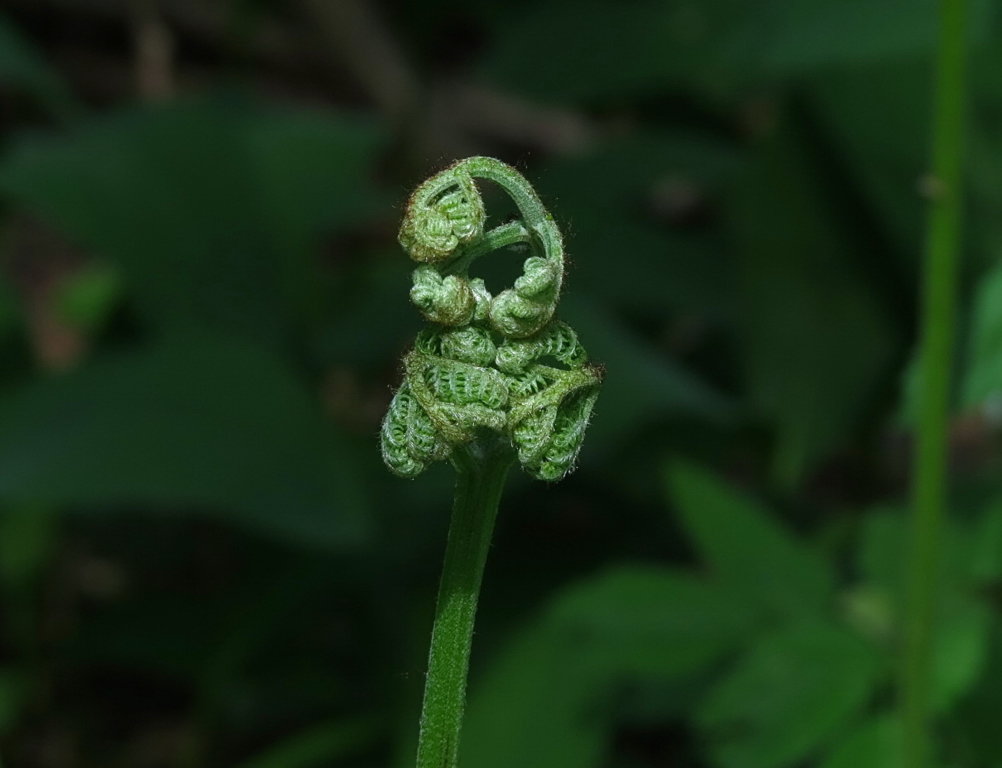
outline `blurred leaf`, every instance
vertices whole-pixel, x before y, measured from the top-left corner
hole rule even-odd
[[[988,639],[991,617],[987,607],[970,600],[956,597],[941,610],[935,635],[935,645],[933,656],[931,706],[938,712],[948,711],[976,684],[986,666],[988,650]]]
[[[905,510],[893,508],[876,507],[867,512],[862,521],[856,562],[859,573],[867,582],[886,588],[897,600],[904,588],[904,556],[907,533],[906,529]]]
[[[901,768],[904,762],[899,750],[902,739],[897,722],[889,715],[872,719],[851,731],[841,739],[831,753],[821,764],[821,768]]]
[[[23,672],[12,667],[0,667],[0,734],[6,734],[15,726],[25,699],[26,689],[26,681]]]
[[[799,76],[823,69],[929,50],[936,39],[936,5],[934,0],[827,0],[811,3],[794,3],[783,0],[680,0],[669,3],[646,0],[615,4],[591,1],[583,3],[563,1],[538,3],[508,17],[482,65],[482,74],[495,83],[543,98],[570,101],[594,101],[687,86],[701,92],[728,91],[746,84]],[[986,0],[976,4],[974,30],[982,32],[994,9]]]
[[[898,607],[893,601],[897,598],[881,587],[866,584],[847,589],[840,595],[841,601],[842,615],[848,625],[864,636],[882,644],[890,644],[894,635]]]
[[[605,367],[608,372],[589,432],[589,445],[612,444],[653,419],[663,416],[687,416],[716,423],[726,423],[733,415],[732,403],[669,357],[650,348],[601,306],[578,293],[562,297],[560,315],[574,327],[593,361]]]
[[[914,254],[920,250],[924,204],[919,185],[927,166],[928,135],[925,122],[916,120],[916,116],[931,114],[930,104],[932,68],[928,57],[909,58],[850,68],[814,79],[807,94],[823,123],[824,129],[839,151],[839,169],[848,174],[865,204],[870,223],[887,242],[896,247],[892,253],[898,257],[897,264],[880,261],[899,273],[899,281],[914,279],[916,261]]]
[[[246,125],[248,152],[260,198],[260,212],[265,218],[276,252],[298,253],[314,248],[321,233],[366,221],[392,204],[392,199],[375,186],[372,170],[385,137],[378,123],[360,117],[302,110],[251,116]]]
[[[969,566],[971,577],[976,585],[980,585],[1002,581],[1002,499],[995,499],[989,504],[980,518],[971,531],[970,550],[965,558],[965,563]]]
[[[240,764],[240,768],[314,768],[331,765],[333,761],[344,759],[370,744],[378,732],[371,720],[356,720],[352,721],[337,720],[312,727],[290,737],[263,753]]]
[[[970,591],[980,588],[1002,558],[1002,552],[989,551],[999,535],[995,518],[998,513],[994,504],[977,511],[977,517],[971,520],[960,519],[958,515],[949,516],[940,537],[941,557],[939,581],[942,589],[948,592],[959,589]],[[868,511],[862,521],[857,556],[857,568],[862,577],[871,583],[880,586],[897,596],[904,588],[904,571],[909,532],[908,509],[899,507],[878,506]]]
[[[571,293],[583,290],[618,307],[635,311],[639,308],[664,314],[671,309],[719,313],[731,305],[719,277],[725,265],[720,245],[706,228],[695,230],[670,227],[666,213],[656,210],[671,203],[657,197],[683,196],[683,204],[705,206],[737,164],[737,150],[725,142],[692,133],[644,132],[597,144],[592,151],[553,159],[540,169],[536,186],[565,232],[570,260]]]
[[[776,768],[801,762],[816,754],[870,698],[881,669],[881,659],[876,650],[848,631],[823,623],[806,623],[784,628],[764,638],[750,649],[731,671],[715,684],[699,707],[696,717],[710,742],[709,748],[715,764],[724,768]]]
[[[1002,407],[1002,263],[980,278],[973,301],[970,337],[967,353],[967,360],[961,383],[961,402],[963,406],[972,407],[987,405],[993,409]]]
[[[1002,625],[996,619],[990,632],[990,649],[987,666],[971,692],[961,701],[957,712],[949,721],[949,727],[957,732],[960,752],[967,760],[958,760],[958,765],[984,765],[993,766],[1002,764],[1002,731],[999,727],[999,713],[1002,708]]]
[[[968,156],[972,160],[966,165],[969,182],[965,200],[965,239],[977,267],[996,264],[1002,251],[1002,222],[997,212],[1002,209],[1002,190],[997,180],[1002,176],[1002,150],[997,139],[1002,127],[1002,85],[998,74],[1002,69],[1002,26],[996,24],[995,33],[989,43],[971,54],[970,68],[972,79],[970,87],[973,101],[968,132]]]
[[[37,505],[23,505],[4,510],[0,515],[0,578],[5,586],[13,590],[20,590],[31,585],[47,563],[55,543],[56,524],[53,510]]]
[[[147,504],[156,506],[205,508],[226,515],[228,520],[319,547],[357,542],[364,523],[366,497],[345,439],[324,427],[313,403],[282,362],[261,350],[231,339],[205,337],[186,340],[101,361],[61,378],[35,382],[7,396],[0,405],[0,500],[11,503],[46,503],[81,506]]]
[[[947,711],[977,682],[987,662],[990,616],[988,608],[977,593],[981,571],[991,561],[984,560],[983,535],[992,531],[989,524],[966,529],[956,521],[947,521],[941,540],[942,554],[939,569],[940,594],[938,600],[936,629],[933,656],[932,706],[938,711]],[[859,570],[885,605],[890,607],[894,624],[900,627],[903,620],[900,611],[905,599],[904,592],[905,557],[909,533],[903,512],[879,509],[869,513],[864,520],[858,558]],[[1002,556],[993,552],[992,561]]]
[[[9,283],[1,271],[0,274],[0,341],[4,340],[6,334],[12,332],[18,325],[20,321],[20,310],[17,301]]]
[[[515,764],[527,768],[586,768],[599,765],[609,740],[610,725],[608,715],[594,711],[607,681],[605,667],[595,667],[591,658],[578,647],[573,636],[547,625],[531,630],[516,639],[492,665],[486,678],[474,687],[464,726],[460,763],[461,768],[507,768]]]
[[[401,251],[396,250],[391,253],[378,253],[364,260],[344,281],[345,295],[337,297],[331,322],[322,335],[319,345],[322,359],[344,365],[385,368],[388,360],[398,360],[411,344],[422,323],[419,313],[406,297],[411,286],[409,270]],[[366,333],[359,333],[359,328],[366,328]]]
[[[123,671],[137,672],[188,685],[196,689],[206,671],[219,637],[224,631],[229,603],[225,598],[214,594],[199,594],[197,601],[189,594],[160,595],[146,589],[140,598],[118,601],[89,617],[73,635],[64,653],[79,668],[98,668],[112,666]]]
[[[62,320],[72,327],[92,333],[100,328],[114,309],[121,293],[121,282],[117,270],[107,264],[91,263],[66,278],[58,287],[55,299],[57,313]]]
[[[0,14],[0,87],[22,89],[36,98],[38,102],[55,115],[65,117],[79,108],[56,70],[50,66],[43,56],[9,19]]]
[[[692,464],[674,463],[667,473],[669,495],[680,517],[680,521],[695,547],[717,578],[736,594],[785,614],[820,613],[830,606],[835,580],[828,563],[805,542],[798,541],[776,523],[773,514],[752,499],[738,493],[709,472]]]
[[[734,645],[736,633],[754,626],[759,617],[755,607],[732,596],[727,589],[669,569],[636,566],[613,569],[565,591],[550,608],[550,620],[566,628],[580,641],[594,646],[593,657],[597,662],[606,658],[609,668],[619,674],[638,674],[648,678],[684,675],[703,668]]]
[[[749,607],[715,586],[666,569],[634,566],[616,568],[564,591],[555,598],[540,618],[520,633],[490,666],[483,680],[475,684],[464,734],[462,764],[484,768],[518,765],[527,768],[585,768],[599,764],[607,750],[613,714],[607,702],[614,687],[632,680],[666,680],[701,673],[739,642],[756,618]]]
[[[821,185],[810,156],[798,135],[783,130],[761,148],[756,161],[748,166],[732,200],[739,289],[742,300],[738,328],[742,341],[742,357],[751,396],[759,411],[776,422],[777,442],[773,463],[774,480],[787,489],[795,485],[810,466],[845,437],[892,363],[894,333],[871,287],[861,279],[851,257],[862,245],[854,240],[851,222],[836,215],[836,210]]]
[[[352,224],[382,201],[367,177],[380,137],[373,124],[330,114],[300,114],[261,110],[242,103],[208,101],[116,113],[91,122],[69,135],[24,141],[0,168],[0,187],[10,198],[120,267],[126,286],[149,321],[171,330],[207,324],[273,341],[306,309],[320,283],[315,247],[323,230]]]

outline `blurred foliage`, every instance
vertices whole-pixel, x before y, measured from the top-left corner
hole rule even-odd
[[[401,205],[413,183],[454,157],[493,153],[525,170],[564,229],[572,266],[562,311],[608,376],[576,474],[555,487],[511,479],[481,601],[462,760],[470,768],[796,768],[889,768],[898,761],[893,680],[901,634],[901,566],[907,509],[909,379],[922,216],[935,3],[931,0],[709,0],[398,2],[4,2],[0,19],[0,756],[8,767],[49,768],[409,766],[451,483],[444,467],[408,484],[380,467],[376,435],[405,348],[421,321],[407,300],[409,265],[394,241]],[[975,2],[964,289],[951,454],[954,478],[935,652],[939,766],[954,768],[1002,767],[1002,482],[1002,218],[1002,12],[986,0]],[[513,277],[500,258],[484,267],[488,284]]]

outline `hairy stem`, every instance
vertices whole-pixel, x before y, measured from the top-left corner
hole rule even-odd
[[[916,457],[913,486],[913,517],[911,543],[907,564],[907,598],[901,688],[905,768],[923,768],[929,763],[931,740],[930,684],[940,550],[946,501],[947,437],[952,349],[955,321],[956,272],[960,246],[960,221],[965,100],[967,0],[941,0],[932,145],[931,209],[929,214],[923,274],[920,361],[919,374],[921,384]]]
[[[465,161],[470,173],[475,176],[489,180],[501,186],[512,198],[524,218],[525,224],[534,231],[540,239],[544,252],[563,266],[563,246],[562,237],[559,230],[534,189],[522,176],[499,161],[488,157],[474,157]]]
[[[455,497],[439,592],[428,663],[416,764],[418,768],[453,768],[457,765],[459,742],[465,703],[466,685],[474,623],[483,572],[505,479],[514,457],[510,448],[497,441],[488,443],[484,440],[454,451],[453,462],[457,471]]]
[[[530,234],[523,223],[519,221],[513,221],[497,227],[484,233],[482,239],[464,249],[461,255],[452,262],[443,270],[443,274],[465,274],[473,262],[480,257],[503,248],[518,244],[531,244]]]

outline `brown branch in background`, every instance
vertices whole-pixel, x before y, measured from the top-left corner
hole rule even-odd
[[[556,153],[577,152],[588,145],[600,129],[592,120],[572,110],[541,105],[492,88],[458,80],[424,83],[374,3],[367,0],[297,0],[299,19],[282,20],[260,12],[239,40],[240,55],[257,67],[254,76],[268,91],[308,100],[345,102],[344,85],[357,91],[403,133],[411,156],[425,162],[485,151],[485,143],[500,141]],[[81,87],[103,100],[116,99],[137,92],[145,99],[157,100],[212,78],[198,62],[177,60],[174,41],[187,40],[216,49],[232,44],[226,4],[217,0],[2,0],[25,18],[42,19],[51,13],[73,14],[108,24],[129,26],[134,43],[131,66],[123,68],[118,58],[87,47],[84,42],[61,41],[50,54]]]
[[[132,0],[135,79],[137,92],[142,100],[151,102],[168,100],[175,92],[174,59],[174,42],[173,33],[165,21],[155,0]]]
[[[551,107],[533,103],[512,95],[489,88],[461,82],[453,87],[451,100],[455,105],[459,122],[473,135],[493,138],[538,148],[546,152],[571,153],[583,151],[593,142],[598,131],[596,126],[581,114],[569,109]]]
[[[305,18],[330,44],[328,48],[333,56],[335,65],[346,68],[377,108],[395,122],[405,119],[413,111],[419,97],[419,84],[403,52],[370,3],[363,0],[298,0]]]
[[[255,18],[255,23],[241,43],[247,48],[242,52],[257,63],[281,69],[308,70],[322,60],[324,53],[318,46],[312,46],[305,42],[300,30],[266,16],[262,15]],[[202,44],[219,48],[227,35],[228,21],[226,4],[211,0],[163,0],[155,6],[159,16],[173,31],[174,36],[188,38]],[[2,0],[3,5],[26,18],[42,19],[57,14],[86,18],[108,24],[126,23],[135,16],[136,0]]]
[[[327,60],[337,68],[343,68],[379,110],[399,127],[406,120],[416,156],[428,157],[453,157],[483,150],[483,139],[494,139],[537,147],[546,151],[567,152],[579,151],[589,143],[595,132],[592,125],[580,114],[568,110],[541,106],[492,89],[460,82],[436,82],[423,89],[401,46],[368,0],[299,0],[309,26],[323,37],[323,47],[333,53]]]

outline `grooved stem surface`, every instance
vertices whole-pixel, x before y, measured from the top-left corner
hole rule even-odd
[[[455,496],[432,635],[422,712],[416,766],[420,768],[453,768],[457,765],[460,735],[465,704],[466,685],[475,616],[483,573],[501,495],[513,457],[509,450],[498,448],[494,450],[472,450],[454,457],[457,474]]]
[[[945,512],[950,381],[955,327],[956,277],[960,250],[963,146],[964,142],[965,82],[967,31],[967,0],[941,0],[932,143],[932,176],[929,187],[931,198],[923,269],[921,335],[919,374],[921,383],[918,428],[913,485],[913,520],[907,567],[907,597],[901,687],[903,755],[905,768],[927,768],[932,756],[932,714],[930,704],[940,550]]]

